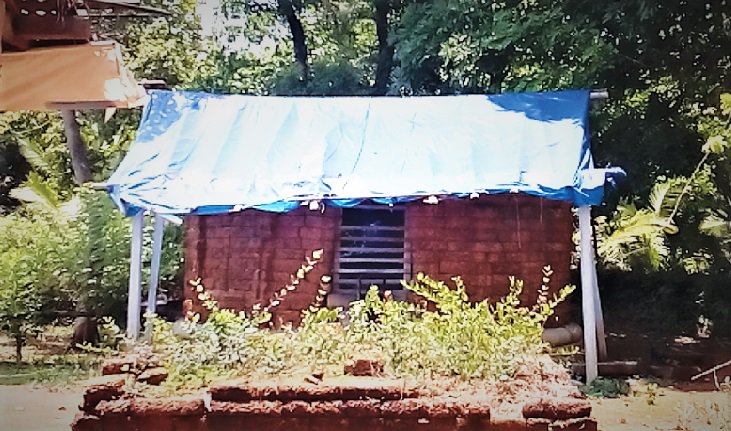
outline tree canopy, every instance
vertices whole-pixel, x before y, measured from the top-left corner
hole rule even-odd
[[[646,0],[599,2],[584,0],[227,0],[199,7],[215,7],[221,25],[213,36],[204,36],[194,1],[153,0],[148,3],[170,10],[172,16],[102,23],[99,31],[123,42],[126,61],[138,78],[164,79],[171,87],[215,92],[269,95],[356,95],[387,96],[534,91],[571,88],[608,88],[611,99],[597,104],[592,112],[592,143],[598,164],[624,166],[629,177],[598,211],[603,263],[607,268],[634,269],[644,273],[675,268],[685,273],[727,274],[731,266],[731,245],[725,237],[731,229],[731,172],[728,93],[731,89],[731,25],[728,0],[650,2]],[[60,118],[56,113],[1,113],[0,118],[0,212],[15,211],[19,202],[12,198],[14,188],[42,183],[62,202],[75,194],[71,166],[65,147]],[[80,117],[82,134],[88,144],[93,179],[102,182],[115,167],[134,136],[138,111],[119,111],[107,122],[101,112],[84,112]]]

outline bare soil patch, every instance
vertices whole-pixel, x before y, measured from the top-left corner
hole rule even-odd
[[[70,424],[81,400],[82,391],[81,387],[73,387],[61,389],[52,389],[45,387],[35,387],[31,385],[20,385],[16,386],[0,386],[0,430],[17,431],[70,431]]]
[[[720,392],[703,392],[687,391],[675,388],[660,388],[654,400],[654,405],[648,404],[648,396],[644,394],[614,399],[602,399],[592,400],[593,410],[593,415],[597,420],[600,430],[607,431],[640,431],[644,430],[663,431],[679,430],[696,431],[722,431],[731,429],[731,394]]]

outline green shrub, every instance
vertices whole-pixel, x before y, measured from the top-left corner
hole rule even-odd
[[[21,349],[28,337],[32,336],[40,330],[40,326],[53,320],[58,309],[64,306],[72,298],[71,282],[73,275],[70,270],[74,257],[73,239],[67,224],[56,219],[32,212],[22,214],[13,214],[0,218],[0,329],[14,339],[16,346],[16,361],[21,362]]]
[[[106,314],[123,323],[125,316],[129,271],[129,253],[130,223],[114,206],[109,198],[102,192],[79,189],[77,193],[79,205],[74,212],[53,211],[32,205],[25,205],[13,214],[0,217],[0,329],[16,340],[19,361],[22,344],[38,330],[39,326],[55,319],[60,312],[84,311],[99,316]],[[178,283],[182,265],[181,228],[170,225],[166,230],[166,237],[161,264],[161,288],[170,288]],[[151,233],[148,229],[144,250],[145,258],[149,259],[151,252]]]
[[[73,223],[74,239],[78,252],[78,259],[73,263],[74,287],[77,295],[78,307],[98,315],[112,316],[118,322],[125,322],[129,274],[130,242],[130,220],[123,216],[104,192],[85,190],[80,190],[81,208]],[[179,226],[168,226],[165,231],[165,239],[162,252],[160,275],[160,288],[173,288],[180,280],[182,257],[182,234]],[[143,260],[148,261],[151,257],[151,244],[152,228],[151,223],[147,223],[144,240]],[[144,264],[143,280],[149,280],[149,265]]]
[[[288,375],[318,371],[330,374],[342,374],[344,362],[355,357],[382,357],[389,373],[399,376],[440,376],[470,379],[496,380],[511,377],[526,357],[542,352],[545,346],[541,340],[542,326],[558,304],[573,290],[572,286],[564,287],[558,296],[551,299],[543,296],[533,306],[521,306],[519,299],[523,283],[512,278],[509,295],[493,304],[486,301],[470,302],[463,281],[455,277],[455,288],[420,273],[415,281],[403,284],[407,289],[435,305],[433,310],[425,305],[381,298],[376,287],[371,287],[364,300],[353,302],[347,311],[348,324],[342,325],[342,309],[311,308],[303,312],[302,321],[298,328],[285,327],[275,331],[264,325],[270,316],[260,312],[248,313],[221,309],[199,283],[193,286],[210,307],[208,319],[202,323],[193,320],[171,324],[158,319],[153,320],[153,345],[165,360],[170,374],[167,384],[170,389],[193,388],[208,384],[214,378],[232,375],[257,376]]]
[[[403,284],[409,290],[434,304],[436,311],[405,302],[380,300],[376,289],[371,288],[364,301],[355,303],[350,308],[350,323],[348,330],[352,341],[370,345],[383,353],[391,368],[396,374],[458,376],[464,379],[475,378],[493,380],[511,376],[525,356],[539,353],[545,348],[541,338],[543,325],[555,308],[574,288],[570,287],[563,288],[556,299],[541,298],[538,303],[530,307],[520,306],[519,296],[522,290],[522,282],[511,277],[509,294],[493,304],[486,300],[475,303],[469,301],[465,285],[459,277],[452,278],[457,288],[452,289],[442,282],[419,273],[415,281]],[[372,315],[379,316],[373,321]]]

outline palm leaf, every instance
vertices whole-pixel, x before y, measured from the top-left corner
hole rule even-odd
[[[700,223],[699,229],[701,232],[715,237],[724,239],[728,238],[731,231],[731,221],[722,218],[716,215],[709,215]]]
[[[59,212],[61,203],[58,193],[35,172],[30,172],[23,186],[12,190],[10,194],[14,198],[28,204],[34,204],[52,212]]]
[[[678,201],[683,189],[683,184],[675,181],[666,181],[657,183],[654,185],[649,196],[649,206],[658,217],[669,217]]]
[[[660,269],[665,263],[669,254],[665,235],[677,232],[677,228],[665,218],[659,216],[653,211],[646,209],[637,210],[632,205],[623,207],[628,213],[622,214],[620,210],[615,218],[615,225],[611,232],[599,238],[598,247],[598,253],[605,263],[627,270],[631,269],[634,262],[641,262],[653,269]]]
[[[30,140],[22,138],[18,138],[17,142],[18,142],[20,152],[23,156],[33,168],[35,170],[44,173],[48,173],[53,171],[52,168],[44,158],[44,149],[34,140]]]

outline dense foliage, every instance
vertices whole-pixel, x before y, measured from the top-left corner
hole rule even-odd
[[[728,95],[731,85],[731,28],[728,0],[651,2],[640,0],[607,3],[582,0],[465,0],[459,1],[371,0],[222,0],[216,16],[218,25],[202,30],[194,1],[154,0],[146,3],[168,9],[172,15],[134,20],[122,18],[97,24],[99,33],[121,40],[127,62],[138,78],[163,79],[173,88],[269,95],[427,95],[602,87],[609,89],[610,100],[593,105],[592,142],[597,163],[623,166],[629,175],[616,192],[608,195],[608,204],[598,210],[600,264],[611,272],[599,285],[642,286],[650,297],[662,297],[671,284],[691,295],[676,295],[670,310],[695,310],[699,317],[717,321],[716,328],[731,328],[731,317],[727,317],[731,252],[728,235],[731,224],[731,176]],[[78,198],[59,115],[52,113],[6,113],[0,113],[0,214],[15,212],[7,221],[31,236],[43,227],[32,224]],[[102,182],[112,172],[133,138],[140,112],[120,109],[110,120],[101,112],[79,112],[80,129],[87,144],[93,180]],[[126,226],[110,212],[107,228],[86,230],[98,238],[108,237],[100,252],[90,237],[83,242],[85,269],[77,282],[91,290],[80,296],[98,304],[102,302],[92,291],[112,291],[125,284]],[[15,265],[1,264],[0,279],[16,276]],[[48,282],[39,274],[37,280],[24,279],[23,285],[37,285],[40,293]],[[20,248],[11,259],[31,261],[35,258]],[[22,222],[30,202],[36,207],[33,216]],[[64,255],[64,243],[50,253]],[[658,308],[663,301],[649,301],[649,306]],[[120,314],[112,305],[107,311]],[[200,7],[215,8],[215,2]],[[119,304],[120,296],[108,304]]]
[[[313,307],[303,312],[301,325],[297,328],[286,327],[274,332],[266,324],[270,317],[257,306],[250,312],[219,309],[214,300],[209,299],[210,312],[204,323],[193,320],[172,324],[155,318],[153,346],[159,352],[170,374],[167,384],[176,389],[183,387],[192,388],[207,384],[213,378],[234,375],[256,376],[291,375],[318,371],[333,375],[342,375],[344,362],[357,357],[380,358],[385,362],[387,372],[400,376],[414,376],[426,379],[437,376],[492,380],[510,377],[528,356],[540,353],[544,347],[541,337],[543,325],[558,304],[573,290],[573,286],[566,286],[557,297],[549,298],[543,294],[533,306],[521,305],[518,298],[522,290],[522,281],[512,279],[509,294],[496,303],[470,301],[463,283],[458,277],[453,279],[455,288],[420,273],[415,280],[403,286],[423,299],[422,303],[405,302],[380,297],[377,287],[372,286],[363,300],[353,302],[347,310]],[[202,285],[195,285],[199,292],[204,293]]]
[[[75,210],[70,213],[51,209],[47,206],[24,205],[22,209],[0,219],[0,330],[14,337],[20,358],[20,349],[28,337],[37,332],[43,324],[51,322],[60,316],[68,316],[78,312],[99,316],[110,315],[123,322],[126,303],[129,267],[129,230],[127,221],[104,194],[83,189],[75,192],[79,197]],[[161,272],[161,288],[169,290],[178,279],[181,266],[180,228],[168,227],[167,235],[168,242],[163,250]],[[151,231],[146,234],[145,255],[148,259],[151,252]]]
[[[67,224],[41,214],[27,213],[10,215],[0,218],[0,331],[5,332],[13,338],[16,345],[16,361],[21,361],[21,349],[28,337],[36,334],[42,325],[55,319],[55,307],[71,297],[72,274],[74,250]]]

